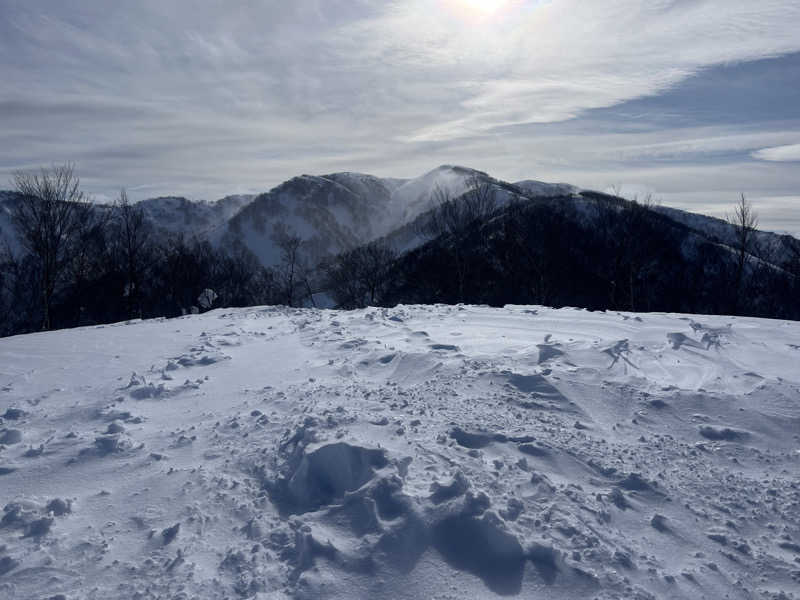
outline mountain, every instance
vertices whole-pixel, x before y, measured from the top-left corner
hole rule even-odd
[[[144,200],[139,203],[148,219],[159,229],[171,234],[182,234],[188,236],[205,236],[229,221],[239,211],[253,200],[254,195],[233,195],[214,202],[204,201],[192,201],[182,197],[162,197]]]
[[[493,190],[498,206],[502,207],[513,199],[532,200],[557,197],[576,207],[584,206],[580,188],[567,184],[525,180],[509,184],[478,170],[452,165],[443,165],[419,177],[411,179],[381,178],[365,174],[345,172],[318,176],[304,175],[290,179],[267,192],[257,195],[232,195],[217,201],[195,201],[180,197],[161,197],[144,200],[139,203],[158,235],[180,235],[210,240],[216,245],[228,248],[247,247],[265,267],[280,263],[279,239],[288,235],[296,235],[302,242],[302,251],[310,267],[324,259],[372,240],[384,238],[400,252],[414,249],[426,241],[419,233],[429,212],[437,203],[440,195],[455,199],[462,197],[475,182],[487,183]],[[668,207],[655,207],[656,211],[673,221],[686,226],[708,239],[731,246],[735,241],[732,227],[724,221]],[[761,248],[775,256],[791,256],[795,248],[795,238],[760,232],[758,236]],[[16,247],[9,216],[15,193],[0,191],[0,242]]]
[[[189,200],[181,197],[161,197],[144,200],[139,203],[148,219],[159,233],[204,238],[228,248],[243,245],[255,254],[264,266],[275,266],[280,260],[279,239],[285,235],[297,235],[303,242],[303,251],[307,261],[313,265],[325,258],[386,235],[412,221],[435,204],[435,190],[443,190],[453,197],[461,196],[467,189],[471,178],[490,178],[485,173],[461,167],[445,165],[414,179],[380,178],[365,174],[345,172],[319,176],[304,175],[293,178],[262,194],[229,196],[215,202]],[[14,193],[0,191],[0,236],[9,237],[8,215]]]
[[[736,229],[728,222],[718,218],[664,206],[655,206],[654,210],[687,227],[696,233],[711,241],[720,243],[730,247],[735,247],[737,243]],[[794,236],[786,234],[780,234],[764,231],[755,231],[755,251],[760,258],[781,266],[785,268],[787,264],[800,257],[800,239]]]
[[[378,237],[390,229],[396,218],[391,194],[398,184],[394,181],[385,181],[375,177],[351,173],[340,173],[322,176],[305,175],[296,177],[257,197],[213,234],[214,239],[225,245],[244,244],[266,266],[276,266],[281,260],[280,240],[282,236],[298,235],[303,242],[304,253],[308,261],[315,264],[324,258]]]
[[[161,237],[180,234],[188,238],[196,237],[205,238],[213,231],[223,226],[243,207],[253,200],[253,195],[233,195],[214,202],[189,200],[182,197],[161,197],[144,200],[138,203],[141,208],[155,235]],[[9,191],[0,191],[0,243],[8,243],[13,249],[19,249],[11,218],[12,206],[20,199],[17,193]],[[114,213],[115,209],[111,204],[94,204],[93,209],[96,213],[109,212]]]
[[[566,196],[579,193],[580,189],[573,185],[561,183],[555,184],[531,180],[525,180],[514,183],[515,187],[528,197],[543,197]]]
[[[467,190],[471,177],[489,178],[486,174],[470,169],[445,165],[414,179],[384,179],[357,173],[338,173],[321,176],[304,175],[292,179],[257,197],[230,220],[225,228],[215,233],[214,239],[225,245],[244,244],[266,266],[274,266],[281,261],[280,239],[288,235],[297,235],[303,242],[303,251],[308,262],[313,265],[328,257],[387,235],[403,227],[434,206],[436,190],[443,190],[453,197],[461,196]]]
[[[386,270],[380,305],[454,303],[486,304],[497,306],[522,303],[583,307],[600,310],[628,310],[725,314],[745,314],[777,318],[800,319],[800,307],[795,300],[800,290],[800,239],[759,231],[754,244],[746,250],[741,267],[733,227],[722,221],[672,210],[651,210],[626,200],[591,191],[553,197],[516,197],[519,201],[500,204],[492,216],[469,223],[457,231],[422,234],[414,227],[417,238]],[[411,239],[409,228],[386,238],[391,241]],[[348,298],[339,294],[337,302],[348,303]]]
[[[348,312],[262,307],[0,338],[0,596],[7,599],[80,598],[227,598],[416,600],[422,598],[514,598],[662,600],[793,598],[799,588],[800,530],[797,437],[800,426],[800,323],[749,318],[553,309],[536,306],[406,306]]]
[[[255,302],[314,303],[361,306],[365,303],[348,283],[346,264],[339,264],[335,291],[330,269],[315,268],[342,253],[379,239],[397,255],[396,261],[379,269],[392,284],[370,285],[369,304],[464,302],[498,305],[518,302],[593,308],[747,314],[783,318],[800,318],[799,308],[791,300],[800,280],[800,239],[760,231],[742,264],[737,257],[735,229],[724,221],[660,206],[648,211],[623,199],[564,185],[530,180],[508,183],[471,168],[444,165],[413,179],[390,179],[352,172],[298,176],[258,196],[231,196],[216,202],[196,202],[168,196],[139,203],[152,226],[156,243],[181,234],[186,240],[160,253],[165,268],[151,286],[152,298],[166,297],[141,314],[170,314],[191,309],[207,286],[225,287],[222,302],[237,302],[239,306]],[[443,199],[457,213],[475,203],[479,193],[494,198],[490,209],[460,231],[434,231],[438,208]],[[0,235],[13,250],[15,245],[8,217],[14,194],[0,195]],[[81,288],[67,323],[86,318],[87,297],[100,298]],[[283,252],[295,239],[298,262],[283,271]],[[16,276],[17,295],[31,287]],[[359,268],[367,274],[379,267],[374,264]],[[251,292],[266,287],[256,302]],[[114,211],[114,207],[96,206],[97,211]],[[117,273],[114,285],[125,287]],[[259,273],[259,266],[277,269]],[[340,296],[349,287],[350,300]],[[169,282],[180,274],[180,285]]]

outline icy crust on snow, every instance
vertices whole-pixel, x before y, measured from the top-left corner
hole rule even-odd
[[[800,599],[800,323],[741,318],[587,312],[574,309],[404,306],[351,312],[254,308],[0,339],[0,598],[493,598]]]

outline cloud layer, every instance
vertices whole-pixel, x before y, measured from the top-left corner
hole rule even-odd
[[[788,122],[768,123],[770,113],[751,106],[741,126],[698,117],[692,124],[670,122],[663,108],[635,113],[637,100],[662,96],[716,68],[800,52],[800,5],[794,0],[611,0],[602,3],[579,0],[511,0],[496,2],[494,11],[476,11],[467,0],[298,0],[291,2],[154,1],[109,3],[104,0],[3,0],[0,4],[0,178],[7,179],[10,170],[65,160],[75,160],[90,190],[105,195],[124,184],[140,194],[181,193],[201,198],[265,188],[297,173],[348,169],[402,176],[414,175],[441,162],[461,162],[489,170],[504,178],[562,177],[577,184],[598,186],[663,167],[663,161],[729,161],[757,170],[758,162],[796,156],[800,133],[800,114],[790,112]],[[786,67],[798,73],[799,59]]]
[[[790,144],[788,145],[780,146],[761,149],[753,153],[754,157],[762,160],[780,162],[800,162],[800,144]]]

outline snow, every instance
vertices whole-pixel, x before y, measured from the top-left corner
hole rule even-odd
[[[434,207],[434,192],[441,190],[452,198],[456,198],[462,195],[468,190],[470,177],[476,175],[486,177],[483,173],[468,168],[449,165],[443,165],[417,178],[405,182],[394,190],[392,194],[392,203],[397,214],[402,216],[397,226],[411,221],[421,214]]]
[[[528,197],[534,197],[570,196],[579,192],[579,188],[569,184],[561,183],[549,183],[533,180],[526,180],[517,182],[513,185],[523,191]]]
[[[800,323],[746,318],[600,312],[537,307],[403,306],[350,312],[260,307],[3,338],[0,352],[0,598],[346,598],[690,598],[800,598]]]
[[[470,177],[475,176],[497,183],[485,174],[468,168],[445,165],[412,180],[382,179],[370,175],[348,172],[320,176],[304,175],[292,179],[256,198],[238,213],[223,227],[217,228],[210,236],[215,243],[233,245],[240,242],[250,249],[264,266],[274,267],[281,263],[281,254],[275,229],[281,228],[301,238],[305,257],[311,267],[329,257],[385,236],[395,249],[404,251],[414,248],[424,241],[416,232],[412,222],[435,205],[434,192],[439,188],[455,198],[467,191]],[[498,186],[500,202],[508,196],[508,192]]]
[[[191,236],[206,236],[222,226],[253,200],[254,196],[246,195],[232,195],[213,202],[192,200],[180,197],[163,197],[144,200],[139,203],[148,219],[158,228],[170,233]]]

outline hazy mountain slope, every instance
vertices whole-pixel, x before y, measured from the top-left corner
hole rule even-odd
[[[460,167],[442,166],[418,178],[408,180],[384,179],[357,173],[338,173],[321,176],[304,175],[293,179],[256,198],[231,220],[226,230],[217,232],[217,237],[223,244],[234,244],[240,240],[267,266],[273,266],[280,261],[279,238],[287,232],[295,234],[303,240],[303,251],[312,265],[327,257],[378,238],[402,227],[433,206],[435,190],[444,189],[455,198],[466,191],[469,178],[476,174],[489,178],[486,174]]]
[[[144,200],[139,203],[149,220],[158,228],[173,234],[183,234],[189,236],[203,236],[225,224],[240,210],[252,201],[255,196],[249,195],[236,195],[226,197],[215,202],[203,201],[193,201],[180,197],[162,197]]]
[[[433,205],[435,191],[440,190],[452,197],[459,197],[467,190],[470,178],[477,176],[489,177],[484,173],[463,167],[448,165],[443,165],[417,178],[408,181],[396,189],[393,195],[393,203],[398,207],[401,218],[397,225],[400,226],[412,220],[417,216],[431,209]]]
[[[493,178],[487,173],[463,167],[445,165],[434,170],[416,180],[411,180],[396,191],[395,200],[399,205],[412,206],[405,213],[405,222],[385,236],[385,242],[400,253],[408,252],[420,246],[430,239],[430,234],[426,232],[432,213],[442,199],[436,192],[444,192],[444,197],[459,202],[463,201],[471,186],[475,183],[488,186],[496,204],[496,208],[501,209],[513,201],[522,201],[545,197],[569,195],[577,192],[578,188],[564,184],[550,184],[537,181],[525,181],[512,184]]]
[[[244,206],[253,200],[253,196],[243,195],[227,197],[215,202],[189,200],[181,197],[162,197],[144,200],[137,204],[142,207],[145,217],[152,224],[157,235],[180,234],[189,237],[204,237],[225,224]],[[18,197],[14,192],[0,191],[0,244],[8,242],[15,250],[19,245],[13,240],[16,236],[10,218],[11,207]],[[97,204],[93,205],[94,211],[110,211],[113,216],[114,210],[113,205]]]
[[[390,209],[391,189],[377,178],[350,174],[336,174],[328,176],[315,176],[305,175],[291,179],[270,191],[257,197],[230,220],[226,228],[218,233],[220,242],[224,244],[244,243],[265,266],[273,266],[280,262],[279,242],[282,235],[297,235],[304,241],[304,254],[313,264],[328,255],[334,254],[380,235],[391,217]]]
[[[666,314],[600,313],[532,307],[410,306],[348,312],[259,308],[0,339],[0,598],[256,598],[408,600],[423,598],[596,598],[605,600],[792,599],[800,588],[800,505],[798,433],[800,426],[800,324],[782,321]]]
[[[303,175],[292,179],[263,194],[230,196],[215,202],[193,201],[177,197],[164,197],[145,200],[140,203],[149,219],[162,233],[209,238],[213,243],[231,247],[242,244],[253,252],[265,266],[275,266],[280,260],[279,238],[286,234],[297,234],[303,241],[302,252],[310,267],[329,256],[384,236],[395,249],[402,252],[414,249],[427,240],[421,234],[428,211],[435,207],[437,190],[456,200],[465,193],[473,180],[487,183],[493,188],[497,202],[501,208],[511,200],[537,200],[556,197],[591,216],[591,202],[580,196],[578,188],[567,184],[553,184],[530,180],[508,183],[494,178],[483,172],[459,166],[443,165],[419,177],[411,179],[379,178],[361,173],[337,173],[320,176]],[[721,220],[665,207],[656,207],[660,214],[695,231],[709,240],[729,245],[734,244],[732,228]],[[759,236],[761,247],[778,257],[800,252],[800,243],[794,238],[761,232]],[[0,194],[0,238],[9,239],[8,216],[10,192]]]
[[[555,184],[532,180],[525,180],[523,181],[515,182],[514,186],[520,189],[526,196],[531,197],[565,196],[579,192],[579,188],[568,184],[560,183]]]
[[[557,197],[526,198],[500,206],[491,218],[476,222],[459,232],[436,235],[421,233],[420,227],[409,227],[386,238],[397,247],[406,242],[408,250],[390,268],[381,305],[461,302],[499,306],[510,303],[533,303],[557,306],[578,306],[596,309],[627,309],[722,314],[743,314],[780,318],[800,319],[795,295],[800,289],[800,254],[795,254],[791,265],[786,252],[776,259],[753,254],[746,262],[741,281],[737,283],[735,250],[716,239],[660,212],[638,208],[626,200],[592,192]],[[761,236],[770,243],[785,244],[783,237],[765,233]]]
[[[737,244],[735,228],[727,221],[709,216],[664,206],[656,206],[655,210],[675,221],[683,224],[705,237],[734,248]],[[800,239],[790,235],[780,234],[759,230],[756,234],[757,248],[757,253],[766,259],[779,265],[800,255]]]

